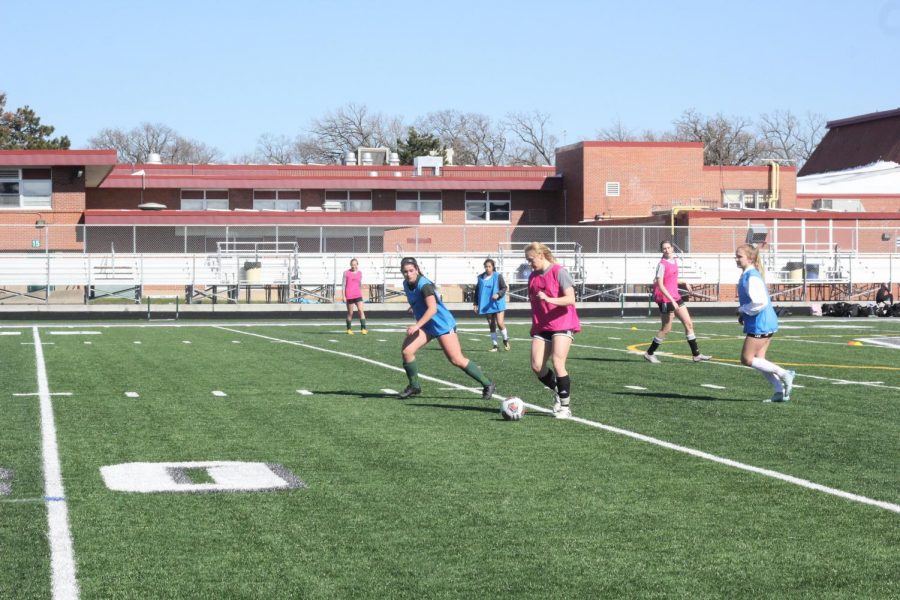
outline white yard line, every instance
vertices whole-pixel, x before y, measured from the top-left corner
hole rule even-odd
[[[48,511],[48,538],[51,555],[52,596],[54,600],[75,599],[79,598],[79,589],[76,577],[76,566],[60,463],[53,409],[39,331],[37,327],[32,328],[36,357],[38,392],[40,396],[40,406],[43,464],[45,487],[45,499]]]
[[[569,420],[682,453],[737,469],[765,476],[806,488],[860,503],[877,507],[900,514],[900,505],[869,498],[775,471],[750,465],[648,436],[635,432],[577,417],[570,417]],[[232,329],[223,326],[214,327],[231,332],[289,344],[308,349],[332,354],[378,366],[391,370],[403,372],[402,368],[357,355],[319,347],[299,342],[294,342],[256,333]],[[420,374],[420,378],[456,389],[471,389],[470,387]],[[530,410],[546,413],[552,412],[543,407],[527,403],[525,404]]]

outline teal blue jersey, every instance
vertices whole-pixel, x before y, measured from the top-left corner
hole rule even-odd
[[[433,283],[421,274],[413,286],[404,280],[404,289],[408,302],[413,309],[413,313],[417,321],[422,317],[427,309],[425,300],[426,294],[423,290],[427,285],[433,293],[437,304],[437,312],[422,328],[429,336],[436,337],[455,331],[456,323],[454,317],[444,305],[438,292]]]

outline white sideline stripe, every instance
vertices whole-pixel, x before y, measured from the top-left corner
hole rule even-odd
[[[41,391],[36,393],[14,393],[13,396],[41,396]],[[69,392],[59,392],[55,393],[48,393],[48,396],[70,396],[73,394]]]
[[[35,348],[37,379],[40,398],[41,429],[45,495],[48,512],[48,539],[51,555],[52,599],[57,600],[79,599],[79,589],[76,577],[76,568],[63,482],[62,479],[53,409],[39,331],[37,327],[32,328]]]
[[[24,345],[34,345],[34,342],[22,342],[19,344]],[[55,343],[53,342],[45,342],[47,343],[43,343],[43,345],[55,345]]]
[[[714,389],[727,389],[723,386],[721,386],[713,384],[701,384],[701,387],[709,388]]]
[[[635,432],[573,416],[568,419],[585,425],[618,434],[651,444],[738,469],[769,477],[809,489],[840,497],[849,500],[885,509],[900,514],[900,505],[873,499],[843,491],[779,472],[750,465],[694,449],[678,445]],[[309,349],[332,354],[361,361],[391,370],[405,372],[402,368],[364,357],[288,340],[278,340],[285,343]],[[419,374],[420,378],[458,389],[472,389],[467,386],[457,384],[430,376]],[[256,333],[240,331],[221,326],[213,326],[219,329],[269,340],[278,339]],[[525,403],[526,407],[532,410],[545,413],[552,413],[552,411],[540,406]]]
[[[99,335],[102,333],[99,331],[93,331],[89,330],[79,331],[49,331],[49,335]]]
[[[21,331],[2,331],[4,332],[0,332],[0,336],[16,336],[21,335]]]

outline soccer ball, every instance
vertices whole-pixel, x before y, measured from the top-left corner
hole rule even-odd
[[[517,397],[507,397],[502,403],[500,413],[504,420],[511,421],[517,421],[521,419],[525,411],[525,406],[523,401]]]

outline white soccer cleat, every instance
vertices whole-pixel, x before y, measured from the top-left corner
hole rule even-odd
[[[572,414],[570,406],[566,405],[564,406],[560,406],[559,410],[554,410],[554,418],[560,419],[571,418]]]
[[[772,397],[763,401],[763,402],[768,403],[778,403],[785,402],[787,399],[782,392],[775,392]]]
[[[661,362],[656,356],[652,354],[645,353],[642,355],[644,359],[653,364],[658,364]]]
[[[698,355],[692,357],[693,362],[702,362],[709,361],[712,357],[707,355],[702,354],[698,354]]]
[[[793,385],[794,378],[796,377],[796,372],[792,370],[788,370],[785,374],[781,379],[783,383],[784,387],[783,397],[785,401],[789,400],[791,393]]]

